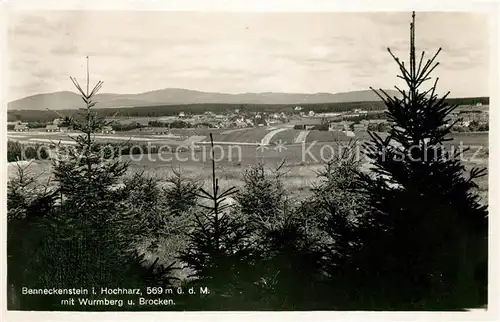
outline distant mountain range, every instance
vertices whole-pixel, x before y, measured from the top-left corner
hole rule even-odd
[[[121,108],[157,105],[171,105],[213,103],[226,104],[304,104],[327,103],[379,101],[379,97],[370,90],[346,92],[333,94],[329,93],[316,93],[312,94],[267,92],[263,93],[247,93],[235,94],[204,92],[184,89],[168,88],[159,90],[135,94],[113,94],[109,93],[97,94],[94,99],[97,103],[96,108]],[[8,103],[8,110],[47,110],[77,109],[85,106],[79,95],[73,92],[63,91],[57,92],[33,95]],[[387,90],[387,94],[398,96],[398,92],[394,90]]]

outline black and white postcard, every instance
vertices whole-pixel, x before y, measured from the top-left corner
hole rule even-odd
[[[162,319],[202,312],[306,313],[377,312],[440,312],[467,314],[482,312],[481,320],[498,314],[490,299],[498,284],[489,254],[495,252],[492,207],[494,200],[490,133],[498,91],[497,67],[498,4],[483,2],[449,12],[445,7],[393,7],[353,6],[325,9],[325,1],[302,9],[291,0],[257,4],[219,1],[177,4],[162,9],[160,2],[131,6],[102,8],[97,1],[45,6],[12,1],[2,4],[5,23],[2,78],[5,118],[2,135],[6,164],[2,184],[4,195],[5,269],[3,290],[7,314],[29,314],[29,320],[37,321],[37,314],[61,313],[80,317],[97,312],[118,312],[115,317],[162,312]]]

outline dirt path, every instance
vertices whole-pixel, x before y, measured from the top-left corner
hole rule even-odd
[[[284,131],[288,130],[288,128],[278,128],[280,129],[276,129],[266,134],[262,140],[261,139],[261,144],[264,145],[268,145],[273,137],[278,133]]]
[[[307,135],[311,132],[309,131],[301,131],[297,137],[296,138],[294,142],[295,143],[302,143],[306,142]]]
[[[182,146],[183,145],[189,146],[202,141],[207,137],[205,136],[192,136],[182,142]]]

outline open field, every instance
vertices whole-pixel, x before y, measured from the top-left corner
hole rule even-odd
[[[157,178],[161,180],[171,174],[172,168],[179,169],[184,177],[200,180],[204,182],[207,188],[209,188],[211,175],[211,164],[208,162],[188,162],[184,163],[178,162],[170,162],[172,163],[148,161],[144,160],[139,162],[131,160],[131,165],[127,174],[131,175],[137,171],[144,171],[146,175]],[[317,182],[316,171],[320,170],[323,166],[319,163],[315,164],[300,164],[287,162],[285,168],[287,174],[283,181],[285,186],[292,196],[305,196],[310,194],[310,190],[311,184]],[[242,177],[243,173],[251,164],[252,159],[248,159],[245,163],[227,162],[218,164],[216,171],[217,176],[220,180],[220,184],[222,188],[232,185],[239,187],[243,184]],[[38,177],[39,182],[46,182],[50,176],[51,166],[50,161],[35,161],[30,166],[28,172]],[[488,178],[486,175],[475,182],[479,185],[479,192],[483,203],[487,203],[488,193]],[[253,161],[263,161],[267,168],[274,169],[279,163],[280,159],[269,156],[261,158],[254,158]],[[468,170],[474,166],[487,167],[487,159],[484,159],[479,162],[465,162],[466,168]],[[8,177],[11,178],[16,175],[16,165],[10,164],[8,168]]]
[[[118,132],[114,134],[98,134],[94,136],[98,141],[107,142],[121,142],[126,141],[161,144],[182,144],[191,143],[195,137],[199,141],[209,141],[209,136],[212,132],[215,141],[221,142],[242,143],[251,143],[274,144],[280,142],[283,144],[290,144],[320,142],[349,141],[354,138],[361,140],[369,139],[368,133],[364,132],[353,132],[347,133],[340,131],[320,131],[312,130],[308,131],[295,129],[282,125],[277,126],[237,129],[170,129],[171,135],[156,135],[151,131],[140,131]],[[60,140],[71,141],[70,135],[78,135],[74,133],[48,132],[36,131],[28,132],[8,132],[8,138],[24,142],[42,142],[46,143],[52,141],[56,142]],[[454,133],[450,136],[453,140],[448,144],[459,144],[477,146],[488,146],[488,132],[478,132],[476,133]],[[382,132],[381,137],[386,135]]]
[[[355,137],[351,137],[342,132],[312,131],[296,130],[285,127],[264,127],[266,128],[234,129],[172,129],[172,135],[154,135],[150,133],[133,131],[96,135],[97,142],[130,142],[134,144],[150,143],[157,146],[165,145],[172,147],[197,145],[193,148],[182,152],[169,152],[165,150],[157,154],[147,153],[129,156],[121,156],[122,160],[131,162],[130,171],[144,170],[156,177],[161,177],[164,172],[176,167],[195,176],[208,177],[210,170],[210,158],[209,135],[211,132],[216,142],[215,156],[219,168],[223,170],[219,171],[222,181],[239,182],[244,169],[257,163],[263,163],[270,168],[274,168],[284,161],[290,173],[285,182],[295,192],[304,193],[315,179],[315,171],[334,154],[339,155],[338,142],[346,142],[355,138],[361,143],[369,138],[368,133],[355,133]],[[466,147],[472,148],[462,156],[467,168],[474,166],[488,167],[488,132],[481,133],[454,133],[451,140],[445,144],[447,149]],[[74,133],[21,132],[8,132],[8,138],[26,143],[56,143],[69,144],[73,142],[70,136],[78,135]],[[38,162],[33,166],[35,173],[45,172],[49,167],[49,162]],[[488,180],[486,176],[479,181],[483,197],[487,195]],[[15,173],[14,167],[9,167],[9,177]],[[362,149],[360,147],[359,152],[360,158]],[[384,137],[384,133],[379,134]]]
[[[215,131],[214,140],[229,143],[216,146],[214,152],[217,163],[217,173],[221,180],[222,185],[231,183],[239,186],[242,182],[242,173],[250,166],[261,162],[269,169],[275,168],[284,160],[288,174],[284,181],[285,185],[295,194],[303,195],[308,193],[310,185],[315,181],[316,173],[333,154],[338,156],[339,150],[338,145],[335,141],[345,142],[352,138],[332,132],[308,131],[285,129],[279,132],[269,128],[255,128],[238,130],[223,134],[223,130]],[[164,177],[174,168],[180,169],[186,177],[208,180],[211,172],[210,149],[209,145],[200,145],[196,148],[181,152],[164,152],[157,154],[143,154],[128,156],[121,156],[122,160],[132,163],[128,172],[141,171],[158,178]],[[488,167],[488,138],[487,133],[461,133],[452,136],[454,140],[447,143],[447,149],[460,144],[473,147],[469,152],[464,153],[464,163],[469,170],[472,166]],[[142,134],[133,134],[132,138],[153,144],[167,144],[171,143],[189,145],[189,139],[201,139],[209,142],[208,136],[211,131],[206,132],[178,129],[173,131],[185,140],[165,140]],[[30,142],[41,142],[29,140],[31,138],[46,140],[71,140],[66,133],[36,133],[32,132],[20,134],[9,134],[9,138]],[[31,167],[31,172],[38,174],[45,173],[40,176],[39,180],[48,180],[50,165],[50,161],[36,161]],[[478,182],[481,196],[487,199],[488,183],[488,177],[483,177]],[[109,137],[119,141],[128,138],[122,133],[95,136],[104,141],[109,141]],[[277,133],[270,139],[270,144],[266,146],[249,145],[263,139],[270,133]],[[11,165],[8,172],[10,178],[15,174],[15,167]],[[305,137],[306,141],[302,143],[294,143],[298,136]],[[280,140],[286,143],[289,138],[293,143],[282,145],[274,144]],[[362,133],[363,137],[359,138],[361,144],[367,137],[367,133]],[[369,164],[364,164],[364,169],[368,168]],[[362,155],[360,147],[359,152],[360,159]],[[306,131],[306,136],[302,135]]]
[[[249,165],[261,162],[268,164],[276,164],[283,160],[292,165],[317,164],[328,158],[333,153],[338,153],[336,142],[346,142],[356,138],[361,143],[369,139],[368,132],[354,132],[354,138],[341,131],[332,131],[296,130],[286,127],[260,127],[258,128],[230,129],[171,129],[171,135],[155,135],[151,133],[135,131],[95,135],[96,140],[102,142],[129,142],[133,144],[150,143],[157,146],[166,145],[174,147],[179,146],[197,146],[187,151],[175,153],[171,152],[141,156],[123,157],[133,159],[132,163],[139,167],[152,168],[176,166],[180,164],[184,166],[192,165],[196,166],[209,161],[209,134],[213,133],[214,141],[221,144],[216,149],[216,158],[220,158],[219,164],[226,166],[241,165]],[[446,143],[446,148],[457,147],[471,147],[471,151],[465,154],[468,160],[476,153],[475,159],[485,159],[487,165],[488,145],[488,132],[478,133],[454,133],[450,136],[453,140]],[[56,132],[52,133],[31,131],[33,132],[9,132],[7,138],[25,143],[55,143],[70,144],[74,142],[70,136],[79,135],[75,133],[66,133]],[[386,133],[379,133],[383,138]]]

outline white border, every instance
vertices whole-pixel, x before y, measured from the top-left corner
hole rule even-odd
[[[0,43],[1,62],[0,67],[0,100],[3,104],[1,114],[2,124],[6,118],[7,103],[6,98],[7,67],[5,58],[6,50],[5,35],[8,12],[12,10],[128,10],[183,11],[252,11],[256,12],[275,11],[297,12],[304,11],[409,11],[471,11],[491,14],[490,97],[490,117],[489,204],[490,208],[489,287],[489,309],[462,313],[428,312],[253,312],[246,313],[226,312],[174,312],[170,313],[158,312],[114,312],[98,313],[88,312],[84,313],[64,312],[24,312],[6,311],[6,260],[1,260],[2,284],[0,291],[2,310],[2,321],[108,321],[112,320],[129,321],[175,320],[184,321],[198,320],[231,321],[237,319],[241,321],[254,321],[258,319],[309,320],[313,321],[334,320],[366,320],[375,321],[398,320],[445,321],[449,320],[470,321],[495,321],[499,319],[498,302],[499,297],[498,254],[498,204],[492,196],[499,196],[498,182],[494,178],[500,177],[495,165],[499,163],[498,149],[494,142],[500,142],[500,135],[498,127],[500,114],[497,110],[499,103],[498,91],[500,87],[498,78],[499,72],[498,56],[499,30],[499,5],[497,1],[450,0],[438,1],[406,1],[316,0],[240,0],[138,0],[134,1],[130,0],[11,0],[0,3],[0,22],[1,26]],[[6,234],[6,166],[0,171],[1,179],[0,189],[2,202],[2,239]],[[6,143],[6,125],[0,125],[0,155],[5,155]],[[2,259],[6,258],[6,245],[1,250]]]
[[[302,12],[307,11],[311,12],[326,11],[354,11],[358,12],[375,11],[409,11],[413,10],[424,11],[475,11],[490,12],[496,5],[496,1],[472,0],[457,1],[449,0],[436,1],[408,0],[401,1],[395,0],[351,0],[347,1],[339,0],[269,0],[265,1],[239,0],[171,0],[167,1],[159,0],[91,0],[84,1],[76,0],[67,0],[63,1],[55,0],[9,0],[4,4],[7,8],[22,10],[132,10],[175,11],[217,11],[290,12]]]

